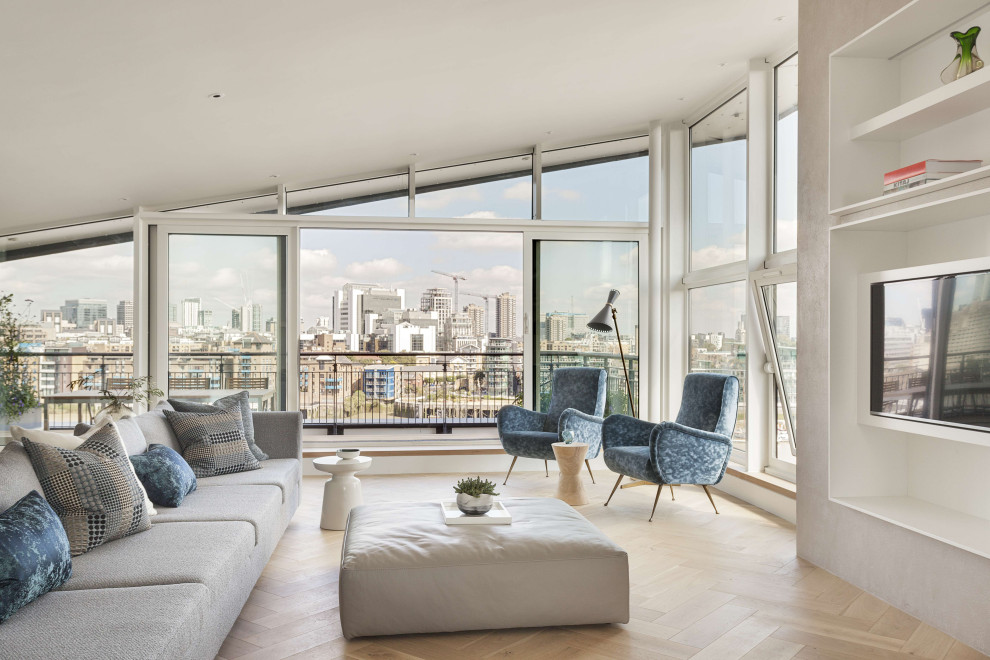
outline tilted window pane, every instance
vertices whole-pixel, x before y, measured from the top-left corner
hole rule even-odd
[[[648,155],[648,136],[546,151],[542,155],[542,219],[549,220],[623,221],[648,221],[649,162]]]
[[[404,217],[408,216],[408,174],[398,174],[331,185],[291,191],[287,193],[287,213],[292,214],[340,216],[365,216]]]
[[[448,167],[424,170],[416,173],[415,215],[419,217],[454,218],[532,218],[532,155],[522,155],[514,157],[490,160]]]
[[[740,261],[746,259],[747,206],[747,93],[745,89],[691,128],[691,269],[696,270]]]
[[[241,199],[170,209],[171,212],[208,213],[235,213],[268,214],[277,212],[277,194],[268,194]]]
[[[746,411],[746,371],[747,367],[745,314],[746,304],[746,282],[741,281],[691,289],[689,295],[689,373],[704,372],[733,375],[738,378],[740,387],[739,408],[733,439],[733,448],[745,451],[747,446]]]
[[[797,311],[796,307],[797,289],[796,281],[779,284],[762,286],[762,295],[770,325],[772,343],[779,371],[780,379],[779,384],[775,379],[775,391],[778,409],[776,429],[775,455],[778,459],[793,462],[795,453],[791,447],[795,444],[790,436],[790,431],[796,430],[797,418]],[[790,430],[786,416],[787,412],[790,416]]]
[[[774,251],[779,252],[797,248],[797,179],[798,135],[798,55],[794,55],[775,68],[776,121],[775,125],[774,242]]]
[[[281,388],[284,381],[284,303],[280,283],[284,278],[284,238],[279,236],[173,234],[168,239],[168,308],[155,311],[167,317],[169,358],[167,387],[170,397],[208,403],[227,395],[247,389],[254,409],[279,410],[284,403],[284,393]]]
[[[553,370],[563,367],[583,366],[604,368],[608,374],[605,414],[631,414],[621,354],[625,359],[635,410],[639,413],[639,243],[632,241],[564,241],[540,240],[534,246],[535,291],[538,298],[536,306],[539,338],[537,364],[538,395],[535,402],[539,410],[548,411],[552,394]],[[588,329],[587,324],[605,306],[611,288],[618,290],[620,295],[616,302],[617,321],[622,343],[621,353],[616,331],[601,334]]]

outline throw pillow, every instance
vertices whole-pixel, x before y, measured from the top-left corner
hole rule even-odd
[[[59,587],[68,580],[72,572],[69,542],[61,522],[51,507],[38,492],[32,491],[0,515],[0,624],[19,609],[45,593]]]
[[[164,414],[182,446],[182,456],[189,464],[197,478],[202,478],[251,470],[260,469],[261,465],[250,449],[246,441],[237,411],[227,411],[204,413],[181,412],[165,410]]]
[[[169,399],[168,403],[178,412],[215,412],[219,409],[230,411],[239,409],[244,434],[252,453],[259,461],[269,459],[268,455],[255,444],[255,435],[253,421],[253,416],[250,405],[249,391],[242,391],[235,394],[216,400],[212,405],[178,400]]]
[[[148,495],[155,504],[174,508],[181,504],[186,495],[194,491],[197,486],[195,474],[187,462],[177,452],[163,445],[152,444],[146,453],[129,457],[131,462]]]
[[[61,520],[68,537],[72,556],[76,556],[100,545],[150,528],[149,514],[144,504],[144,493],[127,456],[122,441],[113,425],[105,425],[96,430],[75,450],[62,449],[24,439],[23,445],[42,486],[46,498]]]

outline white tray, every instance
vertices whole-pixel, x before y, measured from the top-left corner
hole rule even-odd
[[[455,501],[443,501],[440,503],[445,523],[449,525],[506,525],[511,524],[512,520],[510,513],[500,501],[494,502],[491,510],[485,514],[472,516],[464,514],[459,510]]]

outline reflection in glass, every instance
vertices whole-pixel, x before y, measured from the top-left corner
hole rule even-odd
[[[415,209],[417,217],[452,218],[481,218],[486,219],[509,218],[532,218],[532,156],[522,155],[517,157],[497,159],[455,166],[418,171],[416,175]]]
[[[616,306],[624,352],[636,409],[639,410],[639,259],[637,242],[594,241],[537,241],[534,246],[534,257],[537,327],[539,342],[536,370],[538,385],[537,409],[546,411],[550,402],[553,370],[561,367],[584,366],[604,368],[609,373],[605,415],[616,413],[630,414],[624,376],[615,333],[599,334],[587,329],[588,320],[601,309],[611,288],[621,291]]]
[[[793,463],[795,458],[787,423],[782,405],[786,405],[790,415],[791,428],[796,430],[797,418],[797,380],[796,376],[797,358],[797,311],[796,306],[797,286],[796,281],[762,287],[763,299],[766,305],[774,349],[780,374],[780,384],[775,383],[775,396],[777,403],[776,437],[773,445],[776,458]]]
[[[168,238],[168,308],[156,312],[166,315],[169,345],[168,390],[170,397],[206,403],[243,390],[249,391],[253,409],[278,410],[284,405],[284,360],[282,281],[284,238],[277,236],[174,234]]]
[[[774,252],[780,252],[797,248],[797,167],[798,145],[798,55],[795,54],[775,68],[775,108],[776,116],[774,149],[775,147],[774,214]]]
[[[397,174],[325,186],[287,192],[287,210],[289,214],[338,216],[355,216],[404,217],[408,216],[408,174]]]
[[[648,221],[648,195],[649,181],[648,136],[547,151],[542,154],[542,220],[624,221]]]
[[[691,128],[691,269],[696,270],[744,260],[746,256],[747,204],[747,93],[745,89]]]
[[[745,316],[746,294],[746,283],[741,281],[691,289],[689,293],[689,373],[703,372],[734,375],[739,379],[740,393],[737,421],[733,435],[733,448],[746,451],[746,371],[747,365]]]
[[[871,412],[935,420],[990,429],[990,271],[912,280],[874,284],[872,288],[874,346],[882,345],[882,354],[873,356],[871,398]]]

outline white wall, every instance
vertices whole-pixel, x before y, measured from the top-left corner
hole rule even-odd
[[[828,501],[829,381],[829,333],[828,290],[829,283],[828,146],[828,55],[833,51],[908,2],[900,0],[800,0],[799,42],[801,52],[799,114],[799,323],[803,334],[798,376],[801,399],[798,434],[801,439],[801,457],[797,467],[799,488],[797,506],[799,555],[984,652],[990,651],[990,627],[987,615],[987,599],[990,592],[990,560]],[[986,240],[980,236],[977,247],[986,255]],[[933,479],[952,479],[952,475],[936,474]],[[938,249],[934,235],[930,250]]]

